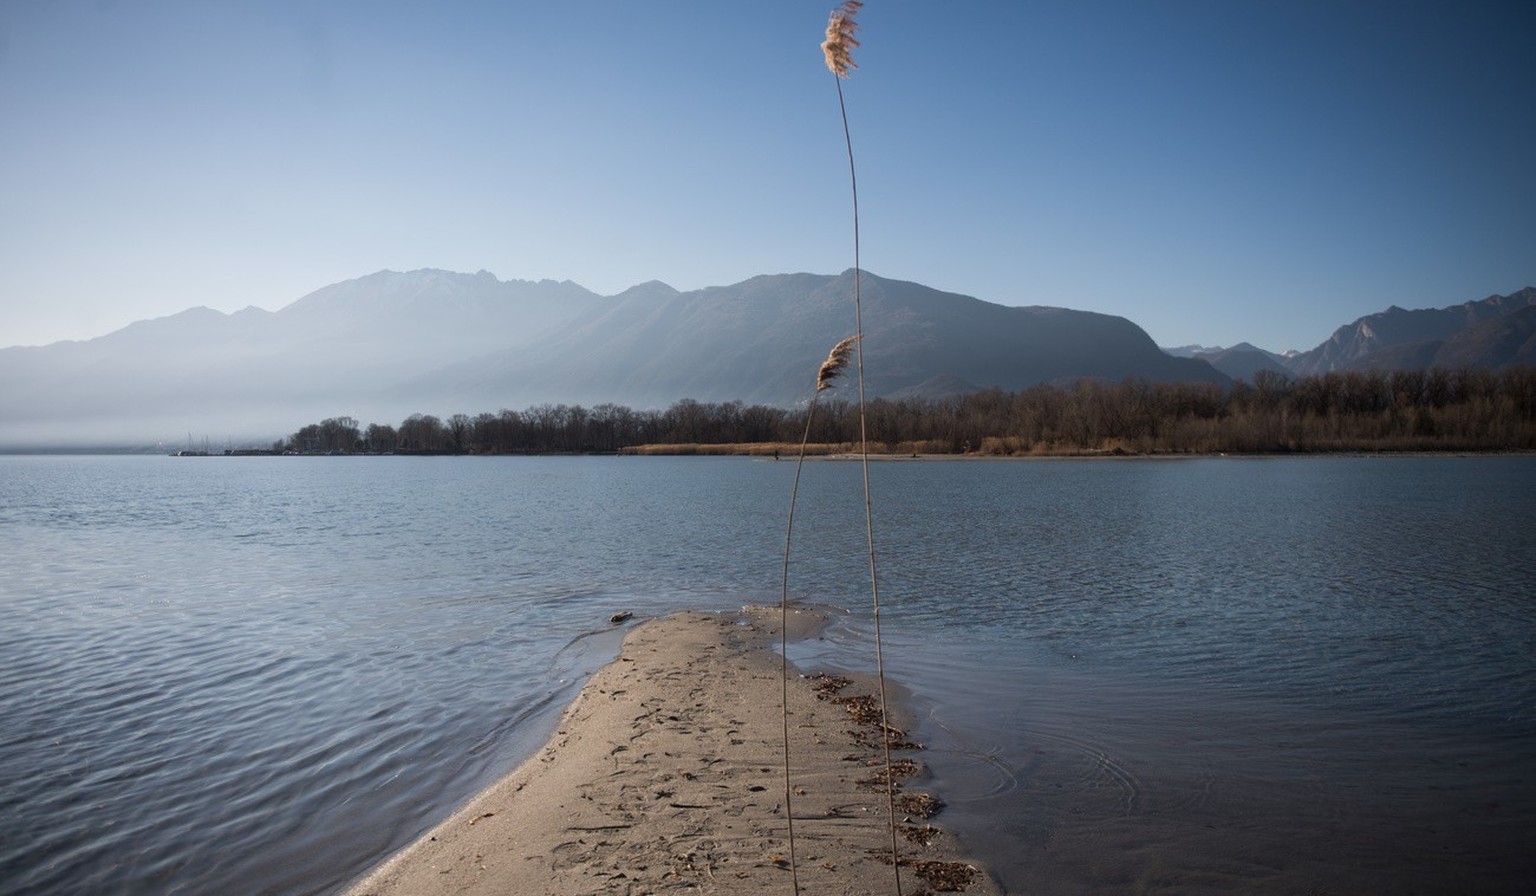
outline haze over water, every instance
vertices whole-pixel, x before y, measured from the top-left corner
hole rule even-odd
[[[879,463],[873,470],[888,669],[908,689],[949,824],[1018,892],[1355,892],[1519,892],[1535,870],[1523,840],[1536,821],[1536,458],[1494,457]],[[533,751],[583,675],[617,649],[607,616],[776,601],[791,464],[730,458],[280,458],[0,457],[0,614],[0,876],[9,892],[331,893]],[[800,598],[849,609],[824,639],[791,650],[801,665],[871,666],[857,465],[818,461],[805,469],[791,583]]]

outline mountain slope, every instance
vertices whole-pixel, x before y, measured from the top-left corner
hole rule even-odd
[[[736,284],[683,293],[655,281],[605,299],[570,283],[499,281],[491,275],[430,271],[382,272],[323,288],[274,313],[251,309],[227,315],[204,308],[134,325],[87,342],[0,351],[0,445],[181,441],[188,431],[214,438],[273,438],[324,416],[349,415],[366,422],[396,423],[411,413],[471,413],[557,402],[662,407],[684,397],[791,405],[809,397],[817,367],[832,344],[853,331],[852,275],[770,274]],[[942,394],[993,386],[1009,389],[1082,378],[1226,381],[1203,361],[1169,357],[1140,328],[1121,318],[1051,307],[1010,308],[864,273],[862,281],[870,395]]]
[[[204,307],[134,324],[90,341],[0,349],[0,444],[96,444],[184,437],[188,429],[219,438],[269,436],[289,431],[302,421],[340,414],[396,413],[391,401],[378,401],[381,386],[459,358],[532,341],[554,326],[591,311],[602,298],[571,283],[499,281],[492,275],[423,270],[404,273],[382,272],[320,289],[273,313],[251,308],[228,315]]]
[[[1258,348],[1248,343],[1244,342],[1226,349],[1205,349],[1194,352],[1193,357],[1206,361],[1218,370],[1234,380],[1241,380],[1252,383],[1257,373],[1264,371],[1288,376],[1289,371],[1284,362],[1284,357]]]
[[[1515,365],[1536,366],[1536,303],[1508,314],[1467,327],[1442,340],[1434,340],[1389,346],[1362,356],[1352,363],[1351,369],[1422,369],[1427,367],[1494,369]]]
[[[1494,343],[1483,343],[1483,337],[1472,337],[1472,341],[1465,341],[1444,360],[1436,360],[1443,345],[1459,335],[1536,305],[1536,287],[1528,287],[1506,296],[1494,295],[1485,299],[1438,309],[1406,310],[1393,305],[1385,311],[1363,317],[1335,331],[1331,338],[1312,350],[1292,357],[1288,365],[1293,374],[1302,375],[1377,368],[1412,369],[1435,365],[1496,368],[1512,362],[1498,353],[1483,355],[1473,349],[1481,343],[1493,351]]]
[[[651,291],[621,295],[602,313],[553,330],[548,341],[531,350],[504,352],[445,368],[410,385],[418,394],[452,392],[477,398],[481,406],[519,406],[531,401],[593,402],[611,400],[642,407],[664,405],[684,396],[706,401],[735,400],[786,405],[808,398],[817,367],[832,344],[853,331],[852,271],[836,276],[805,274],[765,275],[733,285],[684,293]],[[1142,330],[1122,318],[1058,308],[1001,306],[907,282],[883,279],[865,272],[862,276],[868,389],[871,395],[921,394],[925,383],[936,381],[1013,389],[1079,378],[1226,381],[1203,361],[1173,358],[1160,351]]]

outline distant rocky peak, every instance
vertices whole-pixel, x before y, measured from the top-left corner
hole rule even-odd
[[[1405,309],[1395,304],[1380,312],[1365,316],[1337,329],[1328,341],[1313,349],[1290,358],[1287,363],[1295,374],[1307,375],[1401,364],[1419,364],[1422,359],[1435,357],[1436,347],[1466,330],[1501,318],[1536,303],[1536,288],[1527,287],[1509,295],[1496,295],[1480,300],[1434,309]],[[1500,366],[1499,359],[1491,357],[1475,361],[1472,366]],[[1418,347],[1414,352],[1403,350],[1412,346]]]

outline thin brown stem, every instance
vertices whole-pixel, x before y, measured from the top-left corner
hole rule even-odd
[[[792,537],[798,490],[817,400],[813,394],[808,409],[805,428],[798,454],[790,499],[784,548],[781,591],[781,698],[783,729],[783,767],[785,816],[787,825],[788,855],[793,894],[800,896],[796,857],[796,842],[793,823],[789,710],[789,666],[787,657],[789,636],[789,573]]]
[[[876,665],[880,707],[892,865],[894,870],[897,896],[902,896],[902,889],[895,803],[895,776],[892,772],[890,725],[881,633],[880,606],[872,508],[872,493],[870,484],[864,365],[864,336],[862,326],[862,303],[857,176],[846,106],[840,76],[835,78],[848,158],[853,209],[855,330],[861,467],[872,602]]]

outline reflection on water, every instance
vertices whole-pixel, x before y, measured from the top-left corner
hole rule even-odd
[[[934,786],[951,804],[941,820],[960,831],[1014,892],[1463,892],[1524,893],[1536,867],[1524,840],[1536,821],[1536,695],[1530,658],[1536,643],[1536,548],[1531,459],[1326,459],[1293,460],[997,463],[941,480],[911,464],[883,480],[924,512],[907,518],[892,509],[881,530],[893,548],[881,574],[888,646],[887,666],[915,691]],[[869,623],[855,612],[820,643],[795,647],[798,662],[835,664],[869,652]]]
[[[889,671],[911,690],[945,815],[1015,892],[1465,892],[1519,892],[1535,870],[1520,838],[1536,824],[1536,458],[1323,458],[1292,460],[892,462],[873,469]],[[729,458],[0,458],[0,613],[0,876],[10,892],[332,892],[534,749],[573,684],[617,649],[607,616],[776,600],[791,465]],[[793,649],[797,663],[868,667],[867,573],[857,466],[830,462],[806,468],[791,580],[798,596],[851,609],[822,639]]]
[[[1481,880],[1477,892],[1522,892],[1535,868],[1525,840],[1534,820],[1529,744],[1395,723],[1368,722],[1347,713],[1262,700],[1066,674],[1052,675],[1044,690],[1012,690],[1004,673],[987,711],[948,702],[930,705],[917,731],[933,746],[934,785],[952,804],[945,819],[994,860],[995,870],[1014,892],[1462,892],[1469,872]],[[956,665],[927,673],[955,676]],[[1027,671],[1012,686],[1029,689]]]

